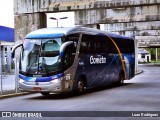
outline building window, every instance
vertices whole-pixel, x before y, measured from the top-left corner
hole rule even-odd
[[[141,58],[145,58],[145,55],[141,55]]]

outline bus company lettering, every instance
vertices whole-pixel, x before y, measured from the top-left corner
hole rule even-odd
[[[106,63],[106,58],[103,57],[103,56],[99,58],[95,58],[92,56],[90,56],[90,64],[101,64]]]

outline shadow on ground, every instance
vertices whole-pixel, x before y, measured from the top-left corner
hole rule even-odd
[[[58,94],[51,94],[47,96],[42,96],[44,95],[38,94],[40,95],[35,97],[29,98],[26,99],[37,100],[44,100],[42,99],[47,100],[55,100],[64,99],[75,98],[76,96],[76,98],[81,96],[85,96],[89,94],[94,94],[92,93],[100,92],[105,90],[114,89],[118,87],[128,86],[129,85],[134,84],[132,83],[126,83],[124,84],[119,86],[115,85],[110,85],[98,87],[90,89],[85,90],[83,94],[76,95],[72,93],[68,93]]]

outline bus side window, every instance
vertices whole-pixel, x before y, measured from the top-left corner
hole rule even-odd
[[[73,35],[68,35],[65,39],[65,41],[73,41],[75,45],[76,46],[77,46],[79,39],[80,34],[71,34]]]
[[[106,47],[105,40],[104,41],[103,36],[96,36],[94,42],[95,46],[94,44],[95,48],[95,52],[98,53],[105,53],[106,52],[108,48]]]
[[[87,53],[91,53],[91,54],[95,53],[100,52],[102,51],[102,47],[101,49],[103,43],[101,41],[101,37],[96,35],[84,35],[82,41],[82,43],[85,42],[85,46],[82,45],[81,47],[83,48],[81,48],[82,52]],[[84,50],[86,51],[83,51]]]
[[[116,44],[118,45],[122,53],[134,53],[134,41],[132,40],[126,39],[122,39],[118,38],[120,39],[115,39]]]
[[[84,53],[92,53],[90,54],[97,53],[101,53],[105,51],[105,53],[107,49],[106,46],[104,46],[105,41],[103,36],[93,35],[84,35],[81,42],[80,49],[80,53],[81,57]]]
[[[108,41],[106,38],[107,37],[101,36],[100,37],[100,41],[101,45],[100,48],[99,48],[101,53],[108,53],[109,52]]]
[[[80,56],[82,56],[86,53],[90,53],[92,50],[91,51],[92,45],[93,44],[91,44],[89,35],[83,35],[82,40],[80,44]]]
[[[73,44],[68,46],[67,47],[65,51],[64,58],[62,59],[64,59],[63,63],[63,67],[65,70],[71,66],[72,66],[74,61],[76,49],[74,45]]]
[[[106,37],[104,38],[103,36],[103,43],[102,48],[103,52],[111,54],[109,53],[113,54],[111,53],[116,54],[118,53],[118,52],[115,45],[114,44],[111,40],[110,38]]]
[[[81,51],[79,52],[83,53],[88,52],[88,50],[89,44],[86,42],[81,42]]]

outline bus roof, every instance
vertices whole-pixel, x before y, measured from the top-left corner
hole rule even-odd
[[[122,36],[117,34],[111,33],[104,31],[103,31],[96,29],[84,27],[68,27],[64,28],[62,27],[59,27],[55,28],[44,28],[37,30],[34,31],[28,34],[25,38],[28,39],[45,39],[50,38],[61,37],[66,36],[72,34],[80,33],[84,34],[97,35],[102,35],[111,37],[116,38],[130,39],[134,39],[133,38],[125,36]]]

